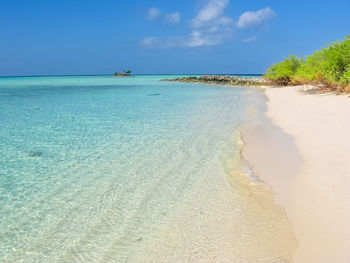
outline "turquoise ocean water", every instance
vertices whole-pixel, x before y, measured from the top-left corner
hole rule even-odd
[[[221,244],[221,250],[230,253],[242,249],[233,242],[249,229],[258,229],[250,222],[251,228],[241,219],[247,217],[250,200],[241,198],[238,183],[231,179],[227,169],[245,169],[239,157],[240,146],[237,142],[239,124],[248,117],[253,89],[249,88],[168,82],[164,82],[159,79],[179,76],[139,76],[131,78],[116,78],[108,76],[63,76],[59,77],[12,77],[0,78],[0,251],[0,262],[170,262],[188,262],[197,253],[199,261],[218,252],[217,244]],[[240,263],[249,257],[239,253]],[[197,239],[186,246],[189,236]],[[265,230],[271,223],[267,221],[262,224]],[[236,234],[225,235],[230,231]]]

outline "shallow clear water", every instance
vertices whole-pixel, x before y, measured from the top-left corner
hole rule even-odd
[[[146,258],[154,246],[159,254],[163,245],[155,245],[168,243],[163,233],[167,227],[181,220],[181,214],[191,211],[198,203],[194,198],[210,202],[210,187],[216,184],[231,194],[240,193],[238,184],[229,180],[225,163],[227,159],[237,159],[233,166],[238,165],[240,147],[234,140],[239,124],[247,118],[251,89],[247,88],[168,82],[158,81],[169,76],[139,76],[132,78],[117,78],[106,76],[69,76],[65,77],[32,77],[0,78],[0,213],[0,262],[136,262]],[[229,205],[233,209],[242,203],[237,194]],[[172,258],[165,252],[152,261],[162,262],[162,258]],[[227,211],[237,217],[237,212]],[[192,216],[186,222],[191,225]],[[217,213],[223,213],[225,206]],[[196,244],[200,251],[202,245]],[[227,196],[220,193],[224,200]],[[204,246],[213,246],[210,242]]]

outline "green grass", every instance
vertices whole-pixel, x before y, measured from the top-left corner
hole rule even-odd
[[[313,83],[321,83],[334,90],[341,92],[350,92],[350,34],[342,41],[337,41],[330,44],[326,47],[316,52],[312,55],[306,57],[306,59],[294,55],[287,58],[283,61],[272,66],[267,70],[266,77],[275,83],[281,85],[289,85]]]

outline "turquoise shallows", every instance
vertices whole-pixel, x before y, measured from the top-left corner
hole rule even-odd
[[[157,76],[153,75],[128,78],[117,78],[109,76],[16,77],[0,78],[0,262],[7,262],[106,262],[110,261],[123,262],[134,255],[135,251],[140,251],[145,242],[152,242],[153,234],[171,219],[181,204],[197,188],[214,182],[206,179],[209,173],[221,178],[225,177],[221,159],[227,156],[226,147],[231,142],[239,124],[246,116],[248,104],[246,97],[251,89],[245,88],[170,82],[164,82],[159,79],[180,76]]]

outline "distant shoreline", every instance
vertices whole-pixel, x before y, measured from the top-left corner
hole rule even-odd
[[[124,74],[121,74],[117,75],[112,76],[114,77],[135,77],[132,75]]]
[[[199,76],[208,74],[209,75],[216,75],[220,76],[224,75],[235,76],[260,76],[260,77],[264,75],[259,73],[255,74],[249,73],[251,74],[235,73],[216,74],[200,73],[177,73],[179,74],[171,73],[167,74],[167,73],[158,74],[154,73],[149,74],[145,73],[136,73],[131,75],[136,76]],[[59,74],[39,75],[5,75],[1,76],[0,74],[0,80],[1,78],[22,77],[72,77],[87,76],[85,77],[92,76],[104,76],[109,77],[113,76],[112,74],[108,73],[104,74]]]
[[[269,83],[265,78],[259,77],[240,76],[220,75],[203,75],[199,77],[192,76],[179,78],[169,79],[164,79],[160,80],[162,81],[186,82],[186,83],[190,82],[209,84],[224,84],[234,86],[264,86],[269,85]]]

